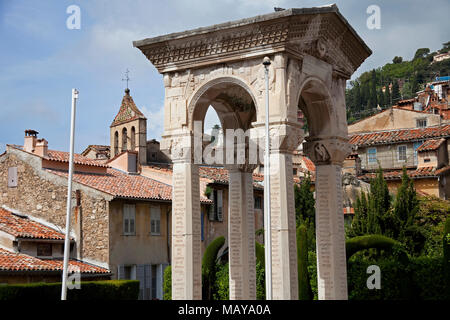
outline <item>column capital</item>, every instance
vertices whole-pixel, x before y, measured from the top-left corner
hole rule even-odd
[[[287,122],[285,121],[278,122],[272,122],[269,124],[270,146],[271,152],[288,152],[290,153],[297,149],[302,142],[305,136],[304,131],[298,123]],[[259,123],[254,125],[255,129],[255,134],[258,138],[265,137],[264,125],[263,123]]]
[[[240,172],[253,173],[257,166],[257,164],[250,164],[246,163],[248,164],[227,164],[223,167],[227,170],[233,172],[239,171]]]
[[[190,132],[186,132],[182,133],[163,136],[160,145],[161,151],[171,159],[173,163],[193,163],[194,147],[194,135]]]
[[[306,156],[307,156],[313,161],[315,165],[323,165],[332,164],[341,165],[345,159],[352,151],[352,145],[348,142],[348,138],[340,137],[307,137],[305,143],[303,143],[303,150]]]

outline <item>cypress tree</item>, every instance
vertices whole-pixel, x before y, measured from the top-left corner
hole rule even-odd
[[[308,253],[307,232],[307,228],[305,224],[301,224],[297,229],[297,248],[298,270],[298,280],[299,300],[311,300],[311,290],[309,281],[308,270]]]
[[[396,80],[395,79],[392,88],[392,103],[395,104],[399,101],[401,97],[399,87],[398,81]]]
[[[300,186],[294,185],[295,208],[296,212],[296,225],[299,226],[302,221],[312,222],[315,227],[315,201],[313,192],[311,189],[311,180],[309,175],[303,179]]]

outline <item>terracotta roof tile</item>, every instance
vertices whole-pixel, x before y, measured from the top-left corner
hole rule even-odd
[[[418,147],[416,151],[418,152],[429,151],[433,151],[438,149],[441,146],[442,142],[443,144],[446,140],[442,138],[440,139],[432,139],[426,140],[423,144]]]
[[[0,208],[0,230],[19,238],[45,239],[58,240],[64,240],[64,234],[42,224],[25,217],[20,216],[13,213],[5,209]]]
[[[421,128],[409,129],[395,130],[389,131],[380,131],[371,133],[367,133],[351,135],[349,142],[352,144],[360,146],[366,146],[382,144],[397,143],[406,141],[426,139],[428,138],[449,137],[450,135],[450,125],[444,125],[446,126],[434,127]]]
[[[146,199],[172,201],[172,186],[142,175],[127,174],[116,169],[108,168],[106,174],[75,172],[73,175],[73,180],[81,184],[88,186],[116,197],[123,198]],[[47,171],[67,178],[68,174],[67,171],[64,171],[52,169],[46,169]],[[212,201],[201,195],[201,202],[209,203]]]
[[[0,271],[62,271],[63,267],[63,260],[53,260],[41,259],[21,253],[14,253],[1,248],[0,249]],[[69,273],[78,272],[92,274],[110,274],[109,270],[79,261],[74,260],[70,260],[68,269]]]
[[[410,178],[431,177],[436,177],[437,172],[436,167],[422,167],[417,169],[407,170],[407,173]],[[388,171],[383,171],[383,175],[386,180],[400,180],[402,176],[403,172],[402,170],[392,170]],[[357,177],[363,181],[367,181],[376,177],[376,173],[366,173]]]
[[[47,157],[44,158],[46,159],[61,162],[69,162],[70,153],[68,152],[52,150],[48,150]],[[108,166],[102,163],[97,160],[87,158],[79,154],[74,154],[74,163],[76,164],[93,166],[102,167],[108,167]]]

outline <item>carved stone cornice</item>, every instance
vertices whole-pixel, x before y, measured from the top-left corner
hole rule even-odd
[[[341,14],[335,5],[318,8],[289,9],[273,13],[212,26],[133,42],[134,46],[140,49],[161,73],[197,67],[240,59],[244,55],[260,56],[272,54],[278,52],[288,52],[292,54],[301,56],[307,54],[330,63],[337,70],[347,75],[351,75],[371,53],[369,49]]]
[[[315,165],[321,165],[336,164],[341,165],[345,159],[352,151],[352,145],[348,142],[348,138],[336,137],[307,137],[305,143],[303,143],[303,151],[307,157],[311,159]]]

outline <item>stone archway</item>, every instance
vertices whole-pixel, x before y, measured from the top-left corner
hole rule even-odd
[[[299,107],[306,113],[311,133],[304,144],[304,150],[316,166],[316,214],[319,299],[347,299],[344,229],[342,207],[341,174],[342,162],[350,151],[348,142],[345,106],[345,82],[371,52],[334,5],[317,8],[290,9],[252,18],[134,42],[164,77],[165,93],[165,113],[164,132],[161,147],[173,160],[172,277],[172,299],[201,299],[200,214],[198,164],[194,162],[196,150],[194,120],[201,119],[207,105],[213,104],[222,115],[223,126],[233,128],[248,128],[258,136],[263,136],[265,118],[269,118],[271,145],[271,202],[273,299],[298,299],[292,159],[292,153],[303,140],[303,133],[297,120],[297,111]],[[252,210],[249,199],[252,189],[251,165],[230,166],[230,197],[241,204],[230,209],[230,214],[237,218],[229,225],[235,232],[230,237],[230,248],[236,249],[230,280],[230,297],[236,299],[254,299],[254,248],[249,244],[254,242],[254,234],[246,218]],[[244,121],[229,96],[230,90],[250,98],[256,113]],[[265,80],[262,60],[267,55],[272,61],[269,70],[269,87],[270,107],[269,116],[264,113]]]

